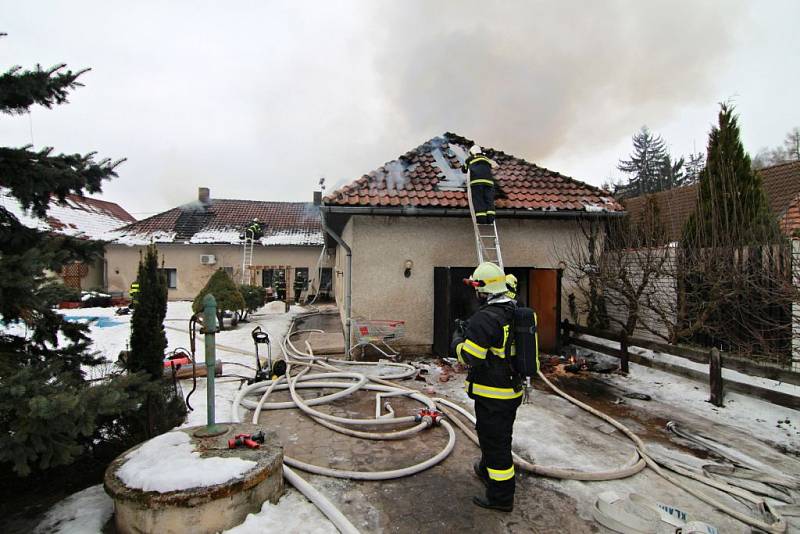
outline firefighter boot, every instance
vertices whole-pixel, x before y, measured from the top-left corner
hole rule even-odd
[[[483,484],[487,489],[489,485],[489,477],[486,469],[481,467],[480,461],[475,461],[473,465],[474,471],[475,474],[478,478]]]
[[[489,500],[482,496],[473,496],[472,502],[476,505],[483,508],[505,512],[513,512],[513,503],[508,504],[492,503]]]

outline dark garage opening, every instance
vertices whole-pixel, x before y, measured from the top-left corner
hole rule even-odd
[[[559,343],[558,329],[561,313],[561,271],[556,269],[540,269],[532,267],[512,267],[505,270],[507,274],[512,274],[518,278],[518,301],[521,306],[530,306],[536,311],[539,325],[539,339],[540,351],[544,353],[557,353],[560,348]],[[449,356],[450,341],[455,328],[455,319],[467,320],[478,308],[478,302],[473,289],[463,284],[462,280],[472,274],[474,267],[434,267],[434,334],[433,353],[441,357]]]

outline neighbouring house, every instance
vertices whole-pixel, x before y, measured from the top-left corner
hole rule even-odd
[[[764,168],[758,171],[771,209],[775,215],[782,230],[789,237],[800,237],[800,160]],[[696,206],[697,194],[697,184],[652,194],[658,205],[667,233],[668,240],[673,242],[680,240],[684,225]],[[626,210],[632,219],[636,219],[643,209],[648,195],[622,200]]]
[[[107,235],[108,290],[127,292],[135,279],[141,250],[150,243],[156,244],[162,257],[171,300],[194,299],[216,269],[225,269],[236,282],[275,288],[289,288],[289,296],[293,296],[293,283],[298,278],[307,281],[304,297],[310,291],[333,292],[333,278],[327,255],[323,255],[323,237],[318,208],[313,203],[223,199],[211,198],[209,188],[200,188],[197,200],[117,229]],[[258,218],[263,235],[254,241],[251,255],[244,238],[245,231]]]
[[[448,132],[429,141],[323,197],[321,208],[329,246],[336,246],[336,299],[345,326],[349,295],[354,326],[351,345],[361,337],[363,320],[405,320],[404,337],[396,342],[404,352],[447,354],[454,318],[466,318],[477,308],[474,293],[460,282],[471,274],[478,261],[463,172],[459,170],[473,141]],[[560,250],[576,240],[586,242],[577,220],[621,215],[623,209],[607,192],[494,149],[485,148],[486,154],[498,163],[495,174],[499,188],[496,204],[499,239],[506,272],[517,275],[521,303],[532,305],[538,312],[540,342],[544,351],[552,352],[558,350],[558,326],[572,288],[562,286],[563,264],[559,264]],[[352,255],[348,268],[348,247]]]
[[[12,214],[24,225],[29,227],[86,240],[101,240],[108,230],[135,222],[136,219],[116,203],[78,195],[67,195],[63,203],[59,202],[51,203],[45,219],[39,219],[22,208],[17,199],[10,195],[7,189],[0,188],[0,205]],[[105,258],[99,258],[90,264],[77,262],[66,265],[59,275],[67,286],[77,289],[90,290],[106,288]]]

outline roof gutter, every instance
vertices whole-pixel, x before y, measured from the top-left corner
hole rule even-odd
[[[321,205],[320,210],[324,213],[358,215],[379,215],[388,216],[397,215],[423,217],[429,216],[460,217],[470,217],[470,210],[463,208],[431,208],[427,207],[421,208],[408,206],[386,207],[352,206]],[[551,211],[516,209],[497,209],[497,218],[562,218],[567,219],[620,217],[624,216],[625,212],[598,211],[594,212],[580,211]]]
[[[352,252],[350,248],[340,235],[336,234],[327,224],[324,211],[321,211],[320,217],[323,229],[327,233],[341,246],[345,249],[347,257],[347,272],[345,292],[345,330],[344,334],[345,342],[345,355],[348,355],[351,345],[350,341],[351,335],[351,306],[352,284]]]

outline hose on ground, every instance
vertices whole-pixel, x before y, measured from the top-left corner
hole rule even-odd
[[[316,330],[293,331],[296,319],[315,314],[311,313],[296,317],[280,345],[287,363],[286,376],[273,381],[255,383],[240,390],[233,402],[233,414],[237,421],[241,407],[254,410],[253,422],[257,423],[263,409],[299,409],[326,428],[362,439],[405,439],[431,426],[426,422],[392,432],[365,432],[341,426],[391,425],[412,423],[414,416],[396,417],[393,411],[381,416],[381,396],[407,396],[431,408],[435,406],[472,441],[478,445],[478,438],[459,415],[474,425],[476,420],[471,413],[457,404],[442,398],[431,399],[416,390],[398,385],[389,380],[407,378],[417,372],[413,366],[394,362],[359,362],[315,356],[307,342],[307,352],[299,350],[290,338],[302,333],[320,332]],[[610,424],[631,440],[635,447],[632,458],[620,468],[601,471],[585,471],[534,464],[514,454],[514,462],[520,469],[542,476],[560,479],[591,481],[612,480],[630,477],[648,467],[666,480],[720,511],[750,526],[771,533],[784,533],[787,527],[785,520],[775,515],[776,521],[770,523],[753,518],[684,483],[661,468],[675,468],[666,464],[662,466],[650,456],[645,445],[639,437],[618,421],[567,394],[553,385],[540,370],[537,374],[551,390],[571,403]],[[361,480],[383,480],[411,475],[435,465],[448,456],[454,447],[455,433],[452,426],[443,420],[442,424],[448,432],[448,443],[438,454],[416,465],[394,470],[372,472],[341,470],[312,465],[289,457],[283,458],[286,464],[320,475]],[[311,407],[349,396],[360,390],[376,391],[376,418],[358,419],[332,416]],[[763,500],[743,490],[701,475],[680,473],[720,490],[744,498],[768,511]],[[399,372],[390,376],[345,371],[339,366],[385,366],[401,368]],[[342,532],[357,532],[351,523],[341,524],[336,522],[344,518],[338,510],[326,512],[327,505],[309,497]],[[340,389],[341,391],[306,400],[297,393],[298,389]],[[266,402],[271,393],[288,389],[292,400],[288,402]],[[247,395],[264,391],[258,402],[245,399]],[[286,478],[294,484],[293,478],[299,476],[294,473]],[[292,375],[292,365],[300,370]],[[234,348],[231,352],[248,353]],[[312,368],[322,372],[311,373]]]

